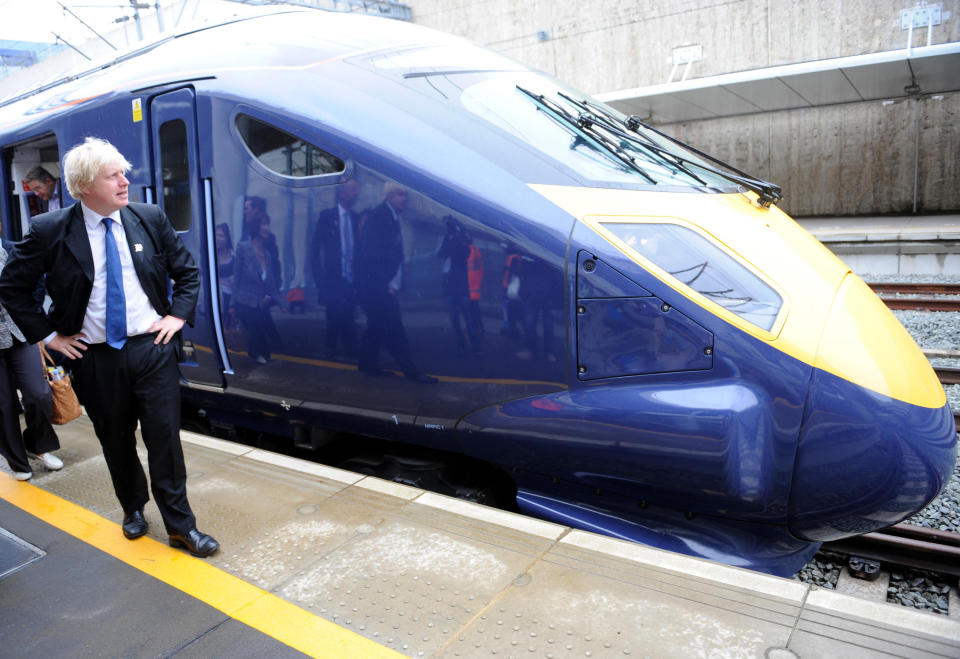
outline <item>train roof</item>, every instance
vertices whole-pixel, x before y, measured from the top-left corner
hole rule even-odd
[[[363,15],[309,10],[273,11],[174,34],[92,65],[85,65],[0,103],[0,126],[24,123],[24,119],[76,104],[113,91],[142,91],[155,86],[213,78],[234,73],[301,71],[320,68],[354,57],[368,58],[375,66],[417,68],[416,58],[398,63],[404,52],[431,46],[444,47],[455,53],[457,46],[471,50],[469,68],[482,67],[475,54],[484,52],[495,68],[517,70],[525,67],[502,57],[471,46],[466,40],[423,27],[388,19]]]

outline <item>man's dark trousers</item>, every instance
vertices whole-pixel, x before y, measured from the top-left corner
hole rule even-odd
[[[81,359],[72,362],[78,396],[92,422],[102,447],[116,493],[125,514],[141,510],[148,500],[147,481],[136,450],[135,428],[139,419],[143,439],[148,451],[151,488],[168,533],[185,534],[197,526],[186,496],[186,471],[179,437],[180,417],[180,400],[176,339],[167,344],[154,345],[155,333],[128,338],[123,348],[117,350],[104,343],[90,345]]]

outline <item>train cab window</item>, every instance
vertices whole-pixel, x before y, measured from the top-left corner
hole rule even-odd
[[[175,119],[164,123],[159,127],[159,137],[163,184],[163,206],[166,213],[176,231],[189,231],[192,219],[188,142],[186,125],[183,120]]]
[[[677,224],[659,223],[611,223],[602,224],[631,249],[680,282],[717,304],[747,321],[767,331],[771,330],[782,305],[782,298],[774,289],[723,249],[695,231]]]
[[[239,114],[236,118],[236,126],[247,147],[260,163],[272,171],[285,176],[300,178],[344,172],[345,166],[344,161],[314,145],[266,123],[244,114]]]

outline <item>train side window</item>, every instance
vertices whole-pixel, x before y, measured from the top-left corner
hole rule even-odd
[[[782,306],[782,297],[757,275],[721,248],[693,230],[675,224],[606,222],[602,224],[627,246],[675,279],[722,307],[764,330],[770,331]]]
[[[245,144],[252,154],[263,165],[273,172],[286,176],[299,178],[344,172],[345,166],[344,161],[320,148],[273,126],[245,114],[238,114],[236,118],[236,126]]]
[[[176,231],[188,231],[192,223],[189,156],[188,151],[187,128],[185,122],[179,118],[163,123],[159,129],[159,136],[163,186],[162,192],[164,210]]]

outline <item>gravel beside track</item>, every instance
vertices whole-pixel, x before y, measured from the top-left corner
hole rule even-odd
[[[866,273],[859,274],[860,278],[867,282],[898,283],[960,283],[960,276],[954,275],[934,275],[900,274],[896,275],[886,274],[873,274]]]

